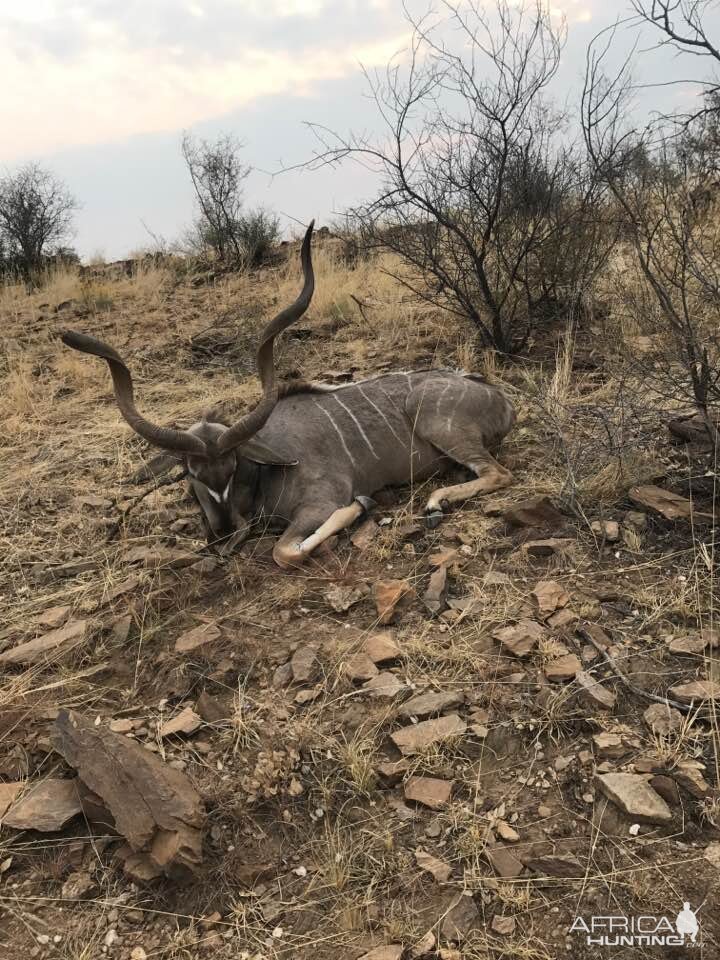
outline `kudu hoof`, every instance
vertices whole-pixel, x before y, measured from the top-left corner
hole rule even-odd
[[[425,524],[428,529],[434,529],[438,527],[443,519],[444,513],[440,510],[432,510],[425,513]]]

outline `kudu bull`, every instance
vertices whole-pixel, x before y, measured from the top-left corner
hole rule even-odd
[[[155,425],[142,417],[135,407],[131,372],[113,347],[80,333],[64,332],[63,343],[77,350],[103,358],[108,363],[120,412],[132,428],[147,441],[185,462],[192,488],[204,512],[210,541],[237,544],[247,537],[252,522],[262,518],[285,527],[272,553],[280,567],[297,565],[330,536],[354,523],[372,503],[371,495],[383,487],[424,480],[453,464],[463,465],[476,476],[471,481],[437,489],[426,503],[427,525],[435,527],[450,504],[509,485],[512,475],[489,454],[511,428],[516,413],[502,392],[476,375],[444,370],[388,373],[336,387],[304,382],[282,386],[276,381],[273,344],[276,337],[306,312],[314,291],[314,276],[311,258],[312,222],[304,237],[301,253],[304,286],[296,301],[266,325],[256,359],[264,395],[257,406],[231,426],[205,418],[184,430]]]

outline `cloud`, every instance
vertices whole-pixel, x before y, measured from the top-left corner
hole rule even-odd
[[[3,135],[2,161],[54,151],[58,148],[122,140],[137,134],[177,130],[220,115],[269,95],[305,96],[322,90],[322,85],[357,71],[359,61],[370,67],[381,65],[408,42],[401,18],[388,16],[383,1],[367,7],[351,0],[244,0],[240,3],[222,0],[157,0],[153,2],[96,0],[60,5],[59,0],[39,0],[6,19],[0,32],[0,57],[3,63],[4,92],[0,112]]]
[[[262,98],[272,96],[321,96],[326,85],[357,72],[359,62],[368,68],[381,67],[409,41],[409,28],[398,0],[125,0],[3,0],[4,11],[0,29],[0,59],[3,65],[3,96],[0,102],[0,122],[3,133],[0,162],[9,163],[24,157],[42,156],[62,148],[123,141],[137,135],[175,131],[236,111]],[[554,12],[563,12],[571,23],[589,19],[587,0],[548,0]],[[414,10],[426,9],[426,0],[408,0]]]

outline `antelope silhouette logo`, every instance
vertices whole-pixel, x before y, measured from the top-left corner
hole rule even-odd
[[[690,902],[684,902],[682,911],[680,911],[676,918],[676,929],[678,933],[684,937],[689,937],[692,943],[695,943],[699,932],[699,923],[694,911],[690,909]]]

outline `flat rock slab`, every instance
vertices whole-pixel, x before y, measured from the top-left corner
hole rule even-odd
[[[544,672],[547,678],[554,681],[560,681],[572,679],[581,671],[582,667],[580,660],[575,654],[570,653],[549,661],[544,667]]]
[[[396,761],[380,761],[375,768],[377,773],[387,785],[392,786],[400,782],[409,769],[409,761],[405,759],[401,759]]]
[[[376,606],[379,624],[384,625],[393,621],[402,609],[410,603],[415,596],[415,591],[409,582],[405,580],[382,580],[375,583],[373,590],[373,594]]]
[[[630,743],[620,734],[615,732],[604,732],[593,735],[592,739],[595,749],[599,756],[605,759],[617,759],[627,754],[632,749],[638,745]]]
[[[492,635],[506,649],[516,657],[521,658],[527,657],[539,641],[547,636],[547,632],[543,626],[534,620],[522,619],[516,625],[503,627],[494,631]]]
[[[84,641],[88,631],[89,624],[87,620],[72,620],[64,625],[41,636],[6,651],[0,655],[0,664],[11,664],[32,665],[46,660],[48,656],[62,648],[74,647]]]
[[[350,536],[351,543],[361,552],[365,551],[377,536],[380,534],[381,528],[373,518],[369,517],[362,523],[357,528]]]
[[[648,775],[628,773],[596,774],[595,781],[604,794],[624,812],[638,821],[660,824],[668,823],[672,818],[672,812],[666,803],[649,784]]]
[[[577,859],[570,855],[562,856],[549,855],[528,859],[527,864],[528,868],[538,875],[561,878],[571,878],[580,879],[585,876],[585,869]]]
[[[449,863],[419,849],[415,851],[416,863],[421,870],[430,873],[438,883],[448,882],[452,874],[452,867]]]
[[[404,946],[401,944],[392,944],[378,947],[377,947],[362,955],[358,960],[400,960],[404,952]]]
[[[716,630],[705,628],[695,635],[679,637],[672,639],[668,645],[668,648],[671,653],[680,654],[701,655],[709,647],[715,648],[720,646],[720,636]]]
[[[709,680],[698,680],[687,683],[678,685],[670,688],[669,693],[670,697],[680,702],[689,704],[693,702],[700,703],[706,700],[715,700],[720,699],[720,682]]]
[[[430,578],[428,587],[423,596],[423,600],[427,608],[431,615],[435,616],[442,612],[447,606],[448,580],[448,576],[447,567],[443,564],[433,571]]]
[[[703,517],[712,517],[712,514],[705,513],[695,510],[691,500],[660,487],[652,485],[641,485],[629,489],[629,498],[635,503],[653,510],[669,520],[687,519],[694,515]]]
[[[290,663],[294,682],[299,683],[308,683],[313,681],[319,673],[320,669],[320,664],[314,649],[306,646],[296,650],[291,659]]]
[[[585,671],[579,671],[575,677],[575,682],[579,689],[580,696],[586,705],[592,709],[613,710],[617,699],[613,691],[602,682]]]
[[[62,625],[69,618],[72,608],[68,605],[61,605],[48,608],[34,618],[32,623],[37,626],[53,629]]]
[[[547,625],[558,630],[571,625],[579,619],[579,615],[569,608],[566,607],[551,614],[546,620]]]
[[[431,929],[418,941],[411,947],[407,956],[407,960],[428,960],[428,958],[435,956],[436,940],[435,935]],[[445,952],[447,960],[451,959]]]
[[[591,529],[594,534],[610,543],[615,543],[619,539],[620,533],[619,522],[612,520],[603,520],[605,521],[596,520],[591,523]]]
[[[679,762],[672,770],[670,775],[679,785],[697,799],[702,799],[709,793],[710,789],[708,783],[704,779],[702,771],[705,770],[705,766],[697,760],[687,759]]]
[[[520,876],[524,869],[524,864],[509,850],[501,845],[486,848],[485,853],[486,858],[497,875],[506,879],[512,879]]]
[[[364,642],[363,649],[373,662],[377,664],[397,659],[401,656],[401,652],[395,641],[394,634],[390,631],[385,632],[381,632],[370,635]]]
[[[177,640],[175,644],[175,651],[182,653],[191,652],[203,646],[220,638],[221,632],[219,628],[214,624],[202,624],[182,634]]]
[[[133,720],[129,718],[119,718],[109,722],[108,726],[111,732],[121,734],[125,734],[130,732],[138,725],[138,721]]]
[[[164,723],[160,728],[159,734],[162,739],[177,734],[190,734],[196,731],[202,723],[202,718],[190,707],[186,707],[178,714]]]
[[[561,584],[554,580],[539,581],[531,593],[534,602],[541,619],[545,620],[556,611],[566,606],[570,599],[570,595]]]
[[[398,715],[405,718],[417,717],[422,718],[436,714],[459,705],[464,701],[464,696],[456,691],[431,691],[425,693],[417,694],[401,705],[397,711]]]
[[[391,734],[391,739],[404,756],[408,756],[421,752],[434,744],[464,735],[468,725],[456,713],[435,719],[427,720],[417,724],[405,727]]]
[[[553,538],[538,539],[525,542],[521,547],[521,551],[524,555],[535,558],[546,558],[555,555],[562,557],[571,555],[576,546],[576,541],[572,539],[552,537]]]
[[[4,782],[0,784],[0,824],[2,823],[5,813],[17,797],[21,792],[24,786],[24,782]]]
[[[706,847],[703,855],[714,867],[720,871],[720,842],[716,841],[711,843]]]
[[[534,527],[554,530],[560,528],[565,522],[565,518],[554,506],[548,497],[543,496],[518,503],[502,512],[504,519],[511,527]]]
[[[472,897],[462,895],[446,910],[441,926],[441,934],[447,940],[454,943],[460,943],[467,939],[472,931],[482,926],[482,918]]]
[[[520,838],[519,833],[504,820],[499,820],[495,825],[494,829],[500,838],[506,841],[516,843]]]
[[[82,809],[76,780],[49,779],[35,783],[4,785],[22,788],[17,791],[17,799],[11,802],[2,819],[2,824],[16,829],[29,829],[45,832],[59,831],[69,820],[80,813]]]
[[[372,659],[365,652],[360,652],[349,657],[343,664],[343,671],[350,680],[354,682],[360,682],[369,680],[378,675],[380,671]]]
[[[201,798],[186,775],[164,763],[155,755],[132,740],[94,725],[93,721],[77,713],[60,710],[52,735],[53,746],[78,773],[84,784],[101,798],[113,816],[118,833],[123,834],[133,852],[149,857],[158,871],[180,879],[186,878],[198,867],[202,857],[202,830],[205,820],[205,813]]]
[[[516,922],[514,917],[510,915],[508,916],[494,915],[491,925],[492,931],[502,936],[510,936],[515,932]]]
[[[406,689],[406,686],[395,674],[388,671],[383,671],[363,685],[362,689],[370,694],[373,698],[393,698]]]
[[[655,703],[650,706],[644,711],[643,716],[645,723],[656,735],[663,736],[667,736],[682,729],[685,722],[683,714],[678,710],[666,704]]]
[[[404,785],[404,795],[406,800],[413,801],[434,810],[444,809],[450,801],[453,782],[431,777],[411,776]]]

